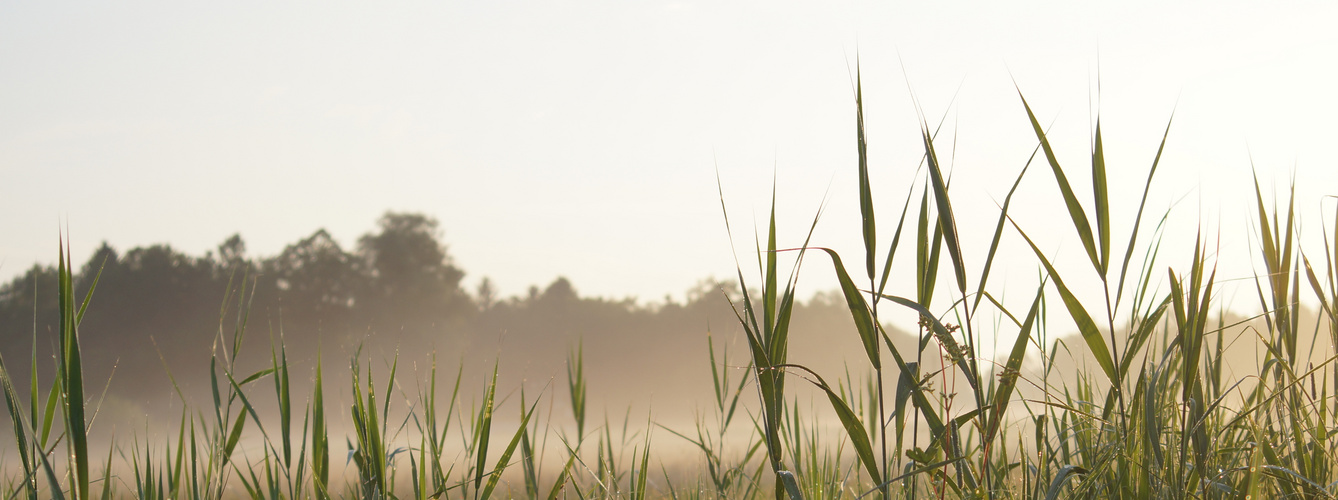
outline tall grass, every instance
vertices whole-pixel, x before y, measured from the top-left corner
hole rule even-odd
[[[1253,218],[1261,267],[1253,281],[1261,315],[1229,323],[1221,299],[1214,238],[1198,233],[1188,255],[1160,255],[1168,213],[1145,225],[1145,208],[1171,131],[1168,123],[1146,172],[1129,233],[1115,232],[1101,123],[1096,121],[1085,165],[1091,188],[1075,186],[1029,103],[1018,93],[1035,145],[995,215],[983,261],[970,262],[958,224],[949,177],[935,147],[939,129],[920,114],[922,161],[906,180],[907,196],[898,214],[877,218],[863,110],[864,96],[857,72],[854,92],[861,255],[853,275],[839,252],[812,242],[821,209],[798,246],[780,245],[775,187],[765,233],[756,244],[757,278],[749,281],[740,263],[737,277],[745,292],[731,302],[748,345],[743,363],[708,339],[712,403],[690,429],[623,418],[588,419],[588,391],[600,382],[587,379],[581,345],[568,354],[565,398],[547,389],[537,396],[499,391],[497,365],[478,391],[461,390],[462,362],[447,398],[439,388],[435,355],[414,396],[405,395],[397,358],[380,372],[358,352],[349,359],[349,403],[328,398],[319,355],[310,394],[296,394],[281,330],[264,367],[245,373],[239,360],[255,293],[244,276],[226,289],[210,363],[210,406],[195,408],[177,387],[184,409],[165,444],[147,435],[115,443],[104,453],[89,446],[90,398],[84,384],[79,328],[97,280],[80,302],[75,296],[68,248],[62,243],[56,292],[60,304],[53,381],[38,381],[35,348],[26,393],[0,358],[0,384],[12,426],[14,463],[6,470],[4,498],[315,498],[744,498],[1321,498],[1338,495],[1338,394],[1338,240],[1338,211],[1331,231],[1323,227],[1321,253],[1301,249],[1295,189],[1274,200],[1255,182]],[[843,374],[823,373],[790,360],[789,345],[800,270],[808,251],[818,252],[837,280],[847,310],[863,355]],[[1024,178],[1054,186],[1052,202],[1082,246],[1081,266],[1060,269],[1061,255],[1046,252],[1032,239],[1037,223],[1014,219],[1009,210]],[[1035,258],[1040,283],[1015,304],[989,285],[994,262],[1005,237],[1025,244]],[[657,428],[689,444],[701,460],[686,480],[652,451]],[[1261,347],[1258,366],[1226,367],[1230,331]],[[350,421],[345,474],[331,442],[330,416],[345,413]],[[895,341],[886,319],[897,312],[918,318],[913,349]],[[1090,359],[1093,371],[1066,372],[1058,357]],[[986,343],[1012,337],[997,359],[985,359]],[[1082,297],[1071,284],[1095,281],[1097,298]],[[782,257],[793,257],[789,277],[781,277]],[[261,412],[259,402],[272,397],[273,412]],[[1320,304],[1315,313],[1300,306],[1303,299]],[[879,242],[880,229],[891,229],[891,241]],[[1076,336],[1055,337],[1072,324]]]
[[[1243,496],[1334,496],[1333,419],[1338,400],[1329,395],[1328,380],[1338,381],[1331,351],[1312,364],[1318,330],[1304,344],[1300,323],[1301,266],[1334,335],[1334,247],[1325,236],[1326,275],[1322,277],[1298,251],[1294,190],[1284,212],[1268,206],[1256,180],[1257,225],[1264,268],[1255,280],[1266,329],[1255,332],[1266,351],[1256,376],[1227,380],[1222,368],[1226,330],[1218,298],[1215,251],[1200,233],[1189,258],[1163,269],[1157,265],[1161,224],[1153,243],[1139,246],[1147,200],[1170,132],[1169,123],[1149,167],[1129,234],[1113,234],[1102,127],[1098,119],[1092,138],[1089,193],[1079,195],[1025,97],[1020,100],[1059,195],[1055,203],[1068,218],[1103,294],[1097,301],[1083,299],[1067,284],[1085,270],[1056,269],[1057,256],[1043,252],[1030,236],[1025,222],[1015,221],[1007,210],[1032,161],[1022,168],[1003,203],[979,274],[970,274],[946,177],[935,147],[936,130],[921,117],[924,175],[917,214],[903,208],[887,251],[879,250],[863,115],[863,93],[857,77],[855,93],[859,214],[864,245],[862,286],[850,275],[836,250],[804,244],[798,252],[813,248],[828,254],[876,382],[868,393],[878,411],[854,412],[850,394],[833,390],[814,370],[785,362],[785,300],[793,295],[794,279],[781,286],[774,277],[777,250],[774,218],[770,223],[761,257],[761,311],[746,297],[738,314],[751,343],[772,469],[783,479],[813,455],[786,457],[801,445],[771,438],[773,408],[783,407],[787,395],[779,389],[787,375],[812,381],[829,399],[871,489],[844,493],[883,497],[1054,498],[1067,494],[1105,498],[1193,498]],[[1079,335],[1080,357],[1093,360],[1097,373],[1055,380],[1048,367],[1026,384],[1041,388],[1041,398],[1017,400],[1030,347],[1048,348],[1040,342],[1047,292],[1054,292]],[[1000,241],[1010,231],[1027,243],[1043,272],[1041,284],[1025,313],[1011,310],[985,287]],[[879,315],[879,303],[916,312],[920,316],[918,350],[904,353],[889,337]],[[894,276],[891,270],[909,214],[914,227],[915,274]],[[994,367],[981,358],[983,339],[1016,337],[1011,350]],[[893,296],[885,286],[893,282],[914,283],[915,297]],[[987,311],[1008,319],[990,332],[980,320]],[[802,496],[778,479],[773,490],[776,498]],[[952,398],[952,380],[966,383],[966,400]],[[898,383],[895,395],[884,389],[887,366]],[[938,281],[944,253],[951,281]],[[926,374],[927,360],[936,361],[944,370]],[[935,311],[935,297],[945,295],[948,308]],[[1019,439],[1029,426],[1034,440]],[[1298,345],[1310,345],[1312,353],[1298,352]]]

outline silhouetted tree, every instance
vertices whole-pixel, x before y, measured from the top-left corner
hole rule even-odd
[[[384,315],[389,313],[391,318],[406,318],[411,311],[414,315],[425,314],[432,317],[428,321],[455,315],[472,308],[467,295],[459,286],[465,273],[454,266],[439,238],[440,232],[436,219],[420,214],[388,212],[378,222],[380,232],[361,237],[358,244],[358,250],[367,267],[370,278],[369,304]]]
[[[254,292],[246,348],[262,364],[269,362],[267,334],[283,332],[290,360],[311,360],[321,341],[327,354],[365,340],[368,333],[380,335],[391,348],[437,348],[454,354],[492,356],[504,345],[504,361],[524,365],[538,378],[562,371],[563,352],[579,338],[584,338],[591,373],[618,374],[656,372],[663,379],[689,376],[692,368],[682,361],[700,358],[708,326],[720,339],[740,331],[726,296],[740,307],[743,294],[736,282],[703,281],[687,293],[686,300],[640,305],[634,299],[583,298],[570,280],[562,276],[543,287],[532,286],[516,296],[499,298],[493,281],[484,277],[473,296],[461,289],[462,272],[448,254],[436,219],[419,214],[389,212],[379,219],[377,228],[359,239],[354,249],[346,250],[325,230],[318,230],[267,259],[248,255],[241,235],[232,235],[205,257],[189,256],[163,244],[120,251],[103,242],[78,269],[74,292],[81,299],[100,269],[98,288],[80,328],[89,380],[106,380],[115,362],[120,364],[109,391],[124,397],[150,398],[172,393],[162,365],[167,363],[183,389],[207,387],[207,358],[220,328],[220,306],[229,283],[238,288],[246,275],[248,301]],[[11,372],[27,373],[35,329],[42,379],[50,381],[50,352],[57,321],[55,267],[35,266],[0,287],[0,349]],[[850,320],[842,298],[825,295],[795,307],[796,330],[829,331],[827,325]],[[238,311],[235,294],[221,325],[229,330]],[[624,355],[628,352],[652,352],[653,361]],[[795,350],[809,357],[822,349]]]
[[[273,287],[276,295],[282,302],[284,311],[293,313],[301,318],[318,318],[324,316],[325,321],[346,319],[349,312],[357,305],[359,296],[366,293],[367,278],[360,272],[358,258],[343,251],[326,230],[320,229],[307,238],[286,247],[280,255],[264,262],[263,276],[266,283]]]
[[[573,304],[579,300],[577,293],[573,286],[567,278],[563,277],[559,277],[547,287],[539,299],[542,302],[556,306],[568,305]]]
[[[27,346],[31,343],[34,331],[46,331],[48,326],[54,322],[50,319],[57,307],[56,291],[57,271],[54,266],[46,266],[34,265],[23,274],[0,287],[0,325],[4,325],[0,332],[0,341],[5,346],[20,344]],[[17,356],[11,356],[9,351],[5,351],[7,360],[14,360]]]
[[[488,277],[484,277],[480,282],[477,289],[475,300],[480,309],[485,311],[491,308],[497,302],[497,293],[492,282]]]
[[[246,255],[246,246],[240,234],[234,234],[218,245],[218,260],[217,264],[223,271],[230,271],[242,269],[247,264]]]

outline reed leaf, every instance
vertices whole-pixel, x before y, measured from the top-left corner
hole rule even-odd
[[[1066,286],[1059,275],[1049,261],[1036,245],[1016,223],[1010,220],[1019,233],[1025,239],[1045,268],[1051,278],[1065,305],[1094,358],[1105,374],[1115,387],[1119,387],[1122,380],[1117,372],[1108,347],[1093,319],[1081,303]]]
[[[937,207],[938,221],[938,226],[942,231],[943,237],[952,263],[957,286],[960,293],[965,294],[966,288],[965,271],[959,238],[947,190],[928,128],[927,124],[922,123],[922,137],[928,161],[930,178]]]
[[[995,392],[992,415],[981,442],[987,443],[993,441],[1001,426],[1019,377],[1022,364],[1025,358],[1026,349],[1032,338],[1032,331],[1039,311],[1045,283],[1044,279],[1038,288],[1036,296],[1023,322],[1012,349],[1003,367],[998,387]]]
[[[838,254],[832,249],[819,247],[818,250],[822,250],[830,256],[844,297],[869,361],[876,371],[881,369],[880,349],[873,319],[862,293],[854,283],[846,271]]]
[[[1109,263],[1111,238],[1110,233],[1109,199],[1104,150],[1101,132],[1101,127],[1099,117],[1095,125],[1094,144],[1092,154],[1092,170],[1093,192],[1095,203],[1096,219],[1101,259],[1100,274],[1104,276],[1108,269]]]
[[[862,87],[858,64],[856,68],[856,118],[858,161],[859,200],[866,265],[868,279],[872,282],[875,277],[876,227],[868,168],[867,143],[865,134]]]
[[[870,439],[858,416],[840,396],[814,371],[801,365],[789,364],[784,367],[798,369],[803,371],[816,380],[808,379],[808,381],[820,389],[826,394],[833,409],[845,429],[850,442],[866,471],[875,484],[882,483],[882,476],[878,459],[875,457]]]
[[[524,414],[520,423],[519,427],[503,452],[499,457],[493,469],[489,474],[489,479],[487,484],[481,492],[478,498],[485,500],[490,497],[501,478],[502,473],[509,465],[510,459],[521,440],[537,405],[539,401],[535,401]],[[482,457],[485,453],[481,450],[478,455]],[[491,386],[495,386],[495,376]]]
[[[1019,88],[1019,94],[1033,129],[1039,141],[1058,184],[1073,225],[1076,230],[1093,266],[1099,272],[1103,272],[1102,259],[1098,252],[1088,217],[1075,195],[1066,176],[1057,159],[1045,133]]]

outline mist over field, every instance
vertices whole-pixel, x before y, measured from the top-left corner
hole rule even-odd
[[[178,421],[182,398],[197,409],[210,406],[210,354],[231,349],[235,327],[246,321],[237,373],[248,373],[270,366],[272,348],[283,347],[292,366],[294,394],[308,394],[318,355],[328,380],[346,380],[351,357],[358,353],[382,376],[398,360],[402,398],[414,394],[434,360],[446,385],[463,365],[462,393],[475,396],[497,364],[499,388],[513,394],[524,388],[530,397],[565,398],[568,354],[582,353],[592,408],[620,417],[631,409],[643,417],[652,407],[654,421],[690,429],[694,415],[708,407],[711,391],[708,344],[713,341],[719,357],[728,353],[736,380],[747,372],[747,344],[730,302],[742,298],[737,281],[705,278],[681,300],[591,297],[565,278],[534,286],[523,296],[498,296],[486,279],[474,291],[462,288],[467,271],[454,265],[444,230],[426,214],[389,212],[350,249],[341,248],[323,229],[293,242],[277,255],[251,255],[241,234],[230,238],[205,255],[187,255],[166,244],[117,250],[105,244],[77,265],[74,289],[83,298],[96,276],[98,283],[80,328],[86,379],[95,390],[100,432],[123,434]],[[35,345],[40,380],[53,380],[52,349],[57,328],[56,268],[40,264],[0,287],[0,350],[11,373],[28,373]],[[814,294],[795,308],[795,360],[836,373],[859,349],[843,299],[834,291]],[[257,409],[272,410],[269,398],[256,400]]]
[[[0,500],[662,499],[1191,499],[1338,498],[1338,172],[1331,145],[1338,132],[1338,2],[1062,2],[619,2],[186,3],[149,0],[108,4],[0,3],[0,470]]]

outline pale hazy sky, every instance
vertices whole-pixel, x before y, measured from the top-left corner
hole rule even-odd
[[[7,280],[37,262],[54,262],[58,226],[68,220],[77,262],[104,238],[119,249],[162,242],[198,255],[240,231],[252,255],[270,255],[324,226],[348,249],[386,209],[423,212],[440,218],[445,241],[471,287],[489,275],[508,296],[566,275],[583,294],[650,299],[680,294],[705,276],[729,277],[735,271],[716,193],[718,168],[743,259],[751,259],[752,224],[765,216],[773,170],[778,177],[782,245],[795,245],[826,192],[828,209],[814,239],[860,263],[851,74],[857,53],[862,64],[875,193],[886,244],[922,150],[909,84],[932,121],[950,111],[940,148],[955,152],[953,193],[971,267],[978,269],[1002,196],[1035,145],[1013,78],[1046,124],[1078,190],[1087,202],[1089,133],[1098,71],[1117,234],[1127,231],[1133,203],[1171,111],[1176,117],[1150,209],[1159,215],[1174,199],[1185,197],[1175,231],[1192,233],[1199,218],[1210,231],[1222,230],[1222,258],[1239,265],[1227,278],[1247,272],[1251,158],[1268,189],[1297,175],[1306,227],[1319,227],[1320,196],[1338,194],[1336,77],[1338,73],[1338,8],[1322,2],[650,2],[115,2],[111,3],[5,2],[0,9],[0,276]],[[1024,182],[1017,218],[1045,247],[1082,257],[1048,170],[1037,164]],[[1034,279],[1035,263],[1010,235],[998,283]],[[830,264],[814,258],[804,276],[812,290],[830,287]],[[1174,246],[1167,263],[1185,262],[1189,250]]]

